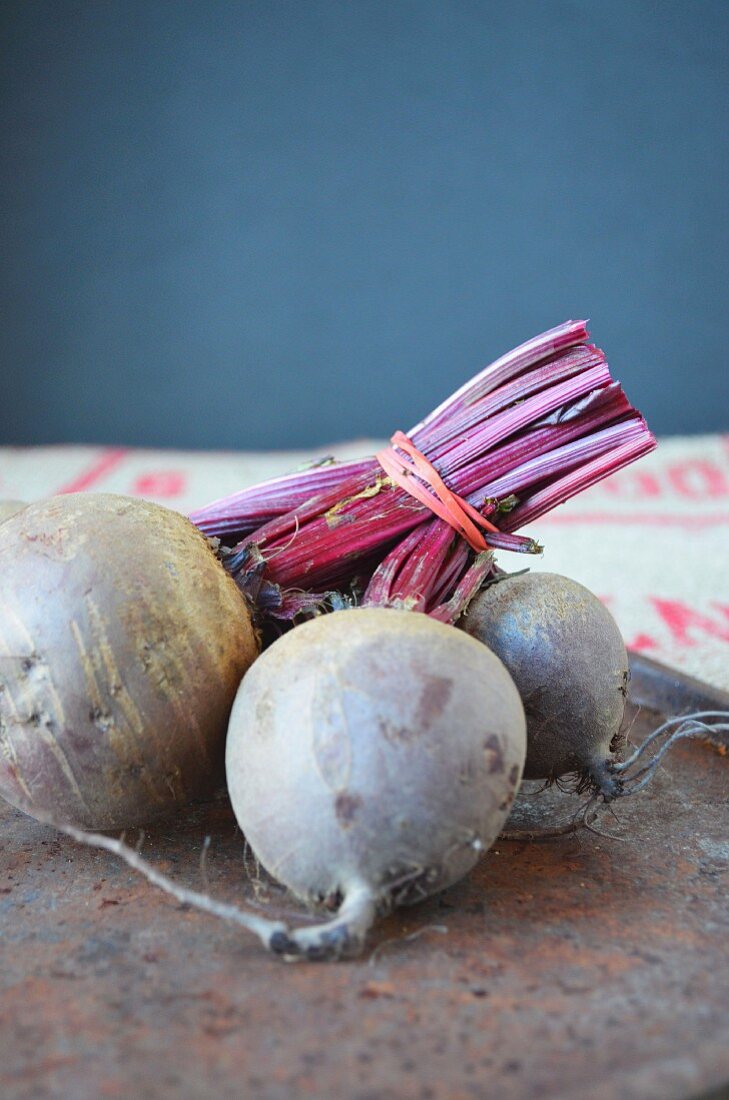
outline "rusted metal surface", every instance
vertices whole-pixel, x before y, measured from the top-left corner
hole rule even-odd
[[[602,827],[625,838],[617,841],[586,832],[533,843],[500,841],[465,882],[416,908],[399,911],[379,925],[368,954],[355,962],[313,965],[273,959],[240,930],[177,905],[105,853],[83,849],[6,806],[0,813],[4,845],[0,857],[0,1095],[6,1098],[202,1097],[439,1098],[685,1098],[707,1094],[729,1079],[729,996],[725,875],[729,860],[727,824],[728,763],[707,747],[678,746],[649,789],[619,807],[619,822],[605,814]],[[226,801],[221,799],[148,833],[143,852],[181,881],[199,888],[201,843],[212,836],[204,868],[211,893],[227,899],[259,903],[276,912],[295,908],[270,881],[258,880]],[[634,723],[634,740],[656,725],[667,702],[676,710],[675,679],[642,671],[636,663],[633,683],[643,706]],[[574,805],[568,796],[549,792],[520,799],[522,819],[568,818]],[[729,699],[709,692],[707,703],[729,705]],[[703,704],[696,688],[690,706]]]

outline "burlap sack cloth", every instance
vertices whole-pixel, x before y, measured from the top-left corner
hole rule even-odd
[[[498,561],[507,571],[529,567],[563,573],[587,585],[605,601],[619,623],[628,646],[729,690],[729,435],[663,439],[656,452],[577,497],[526,530],[544,544],[544,555],[536,559],[500,552]],[[103,491],[142,496],[185,512],[255,482],[293,470],[317,454],[294,452],[256,453],[201,453],[84,447],[0,448],[0,498],[36,499],[63,491]],[[377,443],[362,441],[320,450],[344,459],[373,453]]]

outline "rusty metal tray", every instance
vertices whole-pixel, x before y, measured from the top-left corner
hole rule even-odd
[[[500,841],[465,882],[418,907],[399,911],[379,925],[368,954],[352,963],[289,965],[268,955],[241,930],[180,906],[103,852],[86,850],[6,806],[0,812],[0,1094],[5,1098],[55,1097],[88,1100],[109,1097],[354,1098],[590,1098],[594,1100],[719,1096],[729,1076],[728,911],[721,880],[729,864],[728,810],[729,766],[711,749],[692,743],[677,747],[648,789],[619,807],[619,822],[605,816],[603,825],[626,839],[614,841],[585,831],[535,843]],[[210,889],[216,896],[261,904],[277,911],[293,907],[277,888],[256,875],[225,798],[194,808],[184,820],[149,830],[143,852],[187,885],[200,886],[202,839],[213,837],[204,868]],[[634,658],[630,716],[636,741],[668,713],[707,707],[729,709],[729,696],[640,658]],[[568,818],[569,796],[549,793],[521,800],[523,814],[536,805]]]

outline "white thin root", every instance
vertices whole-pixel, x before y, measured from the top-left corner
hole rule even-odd
[[[83,845],[104,850],[116,856],[154,885],[173,897],[182,904],[190,906],[247,929],[257,936],[267,949],[277,951],[276,943],[283,937],[289,938],[289,927],[281,921],[272,921],[240,909],[234,905],[214,900],[207,895],[179,885],[155,868],[122,840],[112,838],[100,833],[90,832],[54,820],[34,810],[34,816],[43,823],[51,826]]]

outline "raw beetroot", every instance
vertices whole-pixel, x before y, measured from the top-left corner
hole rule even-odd
[[[583,586],[566,577],[549,573],[529,573],[504,577],[487,587],[473,600],[459,625],[470,635],[487,645],[505,663],[520,693],[527,717],[527,751],[524,778],[553,780],[569,773],[577,773],[603,794],[615,793],[617,781],[610,768],[615,751],[619,749],[629,674],[628,656],[616,622],[598,598]]]
[[[153,504],[117,496],[77,494],[59,497],[26,507],[0,525],[0,794],[16,806],[62,822],[95,828],[130,827],[166,813],[194,797],[208,793],[221,778],[226,724],[240,678],[259,652],[246,601],[218,561],[206,538],[184,517]]]
[[[516,688],[501,662],[484,647],[453,628],[417,613],[373,608],[337,612],[309,622],[280,638],[263,654],[244,679],[231,714],[226,753],[226,773],[232,804],[241,828],[260,862],[306,903],[340,906],[337,915],[327,924],[277,936],[271,945],[280,952],[314,957],[358,952],[376,913],[398,903],[416,901],[455,882],[467,872],[500,832],[521,779],[525,748],[525,719]]]

